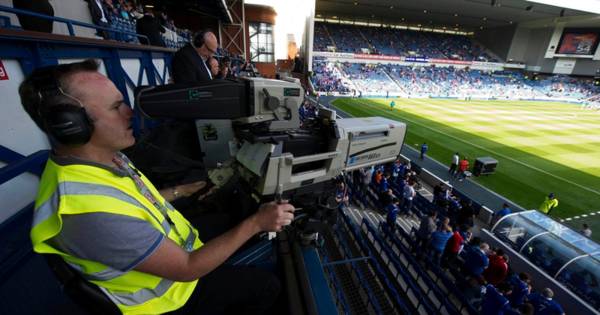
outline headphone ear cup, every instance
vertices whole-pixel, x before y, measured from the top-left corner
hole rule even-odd
[[[88,142],[90,139],[94,129],[93,123],[83,107],[70,104],[58,104],[48,108],[48,111],[44,115],[44,123],[46,130],[50,136],[63,145],[74,146],[82,145]]]

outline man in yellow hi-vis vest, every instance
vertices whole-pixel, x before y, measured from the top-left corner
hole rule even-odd
[[[184,314],[196,314],[201,312],[246,314],[263,312],[270,307],[280,291],[278,279],[270,273],[255,268],[220,266],[224,261],[252,236],[262,231],[278,231],[293,220],[294,207],[289,204],[262,204],[257,212],[229,231],[204,243],[199,239],[197,228],[168,203],[181,195],[190,195],[202,187],[202,182],[159,191],[120,151],[134,144],[131,126],[132,110],[123,102],[123,96],[109,79],[97,72],[98,64],[92,60],[81,62],[37,69],[26,78],[18,90],[24,108],[34,121],[49,137],[52,151],[41,179],[35,206],[31,235],[34,250],[39,253],[59,255],[86,279],[95,284],[126,314],[155,314],[175,311]]]
[[[554,194],[555,193],[550,193],[545,199],[542,203],[539,208],[540,211],[547,215],[550,215],[552,210],[556,207],[558,206],[558,200]]]

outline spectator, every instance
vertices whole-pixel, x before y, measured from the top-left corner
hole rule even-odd
[[[394,198],[393,190],[390,188],[389,188],[386,193],[384,193],[380,194],[380,203],[384,208],[388,206],[392,201],[395,197]]]
[[[386,172],[379,183],[378,188],[378,190],[380,194],[387,193],[387,191],[389,188],[389,182],[390,174]]]
[[[191,43],[178,50],[173,57],[171,65],[173,79],[176,84],[193,84],[200,83],[212,80],[212,76],[206,63],[210,57],[214,55],[218,48],[218,42],[215,34],[209,31],[201,31],[195,35]]]
[[[98,26],[108,28],[110,25],[110,19],[108,14],[108,10],[105,3],[101,0],[88,0],[88,5],[92,19],[93,23]],[[97,30],[97,34],[105,39],[111,39],[111,33],[105,30]]]
[[[530,303],[534,306],[535,312],[536,315],[564,315],[565,313],[560,304],[553,300],[553,291],[549,288],[544,288],[541,293],[534,293],[530,294],[527,298]]]
[[[372,176],[373,168],[363,168],[361,169],[362,181],[362,192],[363,194],[367,194],[368,188],[371,182]]]
[[[459,226],[464,226],[473,227],[474,225],[474,220],[476,215],[472,204],[473,204],[471,200],[465,200],[467,201],[463,201],[462,206],[459,212],[457,220]]]
[[[540,204],[539,210],[543,213],[549,216],[550,215],[552,210],[557,207],[559,202],[554,193],[550,193],[545,199],[541,205]]]
[[[489,260],[487,254],[489,250],[489,245],[486,243],[482,243],[477,247],[473,246],[469,246],[464,249],[466,249],[465,258],[465,262],[463,267],[468,276],[479,277],[483,274],[484,270],[489,266]]]
[[[459,162],[459,171],[457,177],[458,175],[459,181],[461,181],[467,177],[466,171],[467,172],[469,168],[469,162],[467,158],[466,157],[462,157],[464,158]]]
[[[386,218],[386,222],[388,226],[392,231],[395,230],[396,226],[396,221],[399,210],[398,205],[399,207],[399,201],[397,198],[393,198],[391,203],[386,207],[387,213]]]
[[[484,270],[483,275],[486,281],[491,284],[496,285],[504,281],[508,273],[508,264],[509,258],[504,253],[501,249],[497,249],[493,254],[489,256],[489,263],[488,267]]]
[[[136,26],[136,30],[138,34],[146,36],[147,38],[140,37],[139,40],[141,44],[165,47],[165,44],[161,35],[161,34],[166,32],[165,28],[161,25],[158,19],[156,18],[151,10],[148,10],[141,19],[138,20]]]
[[[453,236],[452,229],[449,225],[445,225],[436,231],[432,233],[430,241],[430,248],[432,251],[432,262],[436,264],[436,265],[440,265],[440,261],[448,240]]]
[[[392,180],[394,184],[398,184],[398,178],[404,175],[400,173],[403,172],[402,164],[400,160],[398,159],[396,159],[396,160],[392,166]]]
[[[456,151],[452,157],[452,160],[448,171],[451,176],[454,176],[455,172],[456,174],[458,163],[459,165],[459,153],[457,152]]]
[[[481,314],[490,315],[502,315],[506,312],[511,312],[510,304],[507,298],[510,294],[512,290],[511,286],[507,283],[501,283],[496,287],[490,284],[486,285],[486,291],[483,300],[481,310]]]
[[[457,260],[458,254],[462,251],[465,241],[469,240],[471,236],[471,232],[469,231],[469,227],[465,226],[461,226],[460,228],[455,230],[450,238],[447,243],[444,251],[443,260],[447,266],[454,266]]]
[[[592,230],[590,228],[588,224],[584,223],[583,222],[582,228],[583,229],[579,232],[583,235],[588,238],[591,238],[592,234]]]
[[[437,226],[436,227],[437,212],[433,211],[427,216],[422,216],[420,223],[419,228],[416,233],[416,237],[417,239],[415,243],[414,250],[415,251],[426,248],[429,243],[432,233],[436,230]]]
[[[427,143],[424,142],[421,146],[420,151],[420,159],[423,160],[425,155],[427,152],[429,148],[428,147]]]
[[[504,216],[509,214],[512,212],[508,204],[507,203],[503,203],[502,209],[495,213],[494,214],[492,220],[492,225]]]
[[[211,75],[213,79],[218,78],[219,73],[220,71],[219,67],[219,63],[215,57],[211,57],[208,59],[208,63]]]
[[[348,206],[349,204],[349,199],[347,189],[343,180],[339,180],[336,187],[335,198],[337,204],[339,208],[344,208]]]
[[[220,71],[218,75],[218,78],[223,79],[233,79],[235,78],[234,74],[231,69],[231,61],[229,57],[226,56],[222,58],[220,67]]]
[[[508,281],[513,287],[513,290],[509,298],[512,308],[516,308],[520,306],[524,303],[526,298],[530,293],[530,278],[529,274],[525,273],[519,273],[518,275],[514,274]]]
[[[403,192],[402,211],[404,215],[410,215],[413,203],[413,200],[416,195],[416,192],[414,188],[415,182],[411,180],[409,180],[408,184],[404,186],[403,191]]]
[[[379,169],[377,169],[374,174],[374,176],[373,180],[375,184],[375,185],[379,186],[383,177],[383,174],[381,170]]]
[[[52,33],[53,27],[53,21],[49,19],[45,19],[23,14],[16,14],[22,29],[29,31]],[[52,6],[48,0],[38,0],[34,1],[28,0],[13,0],[13,7],[16,9],[26,10],[32,12],[54,17],[54,11]]]

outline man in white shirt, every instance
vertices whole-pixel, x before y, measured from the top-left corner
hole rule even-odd
[[[453,176],[456,174],[457,167],[459,162],[459,153],[457,152],[456,151],[452,157],[452,161],[449,170],[450,175]]]
[[[579,232],[583,235],[588,238],[591,238],[592,234],[592,231],[588,225],[588,224],[585,223],[582,225],[583,229]]]
[[[414,188],[414,181],[409,181],[407,185],[404,186],[403,193],[403,198],[401,210],[403,214],[408,215],[409,215],[412,207],[414,197],[416,196],[416,192]]]

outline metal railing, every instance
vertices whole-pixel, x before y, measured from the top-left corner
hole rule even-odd
[[[89,28],[97,30],[103,30],[108,32],[117,33],[130,36],[134,36],[138,38],[143,38],[148,40],[147,36],[131,32],[124,31],[109,27],[105,27],[92,24],[64,18],[51,16],[37,13],[26,10],[17,9],[10,7],[0,5],[0,12],[4,12],[16,14],[21,14],[39,18],[53,21],[66,24],[70,36],[76,36],[75,33],[74,25],[86,28]]]

